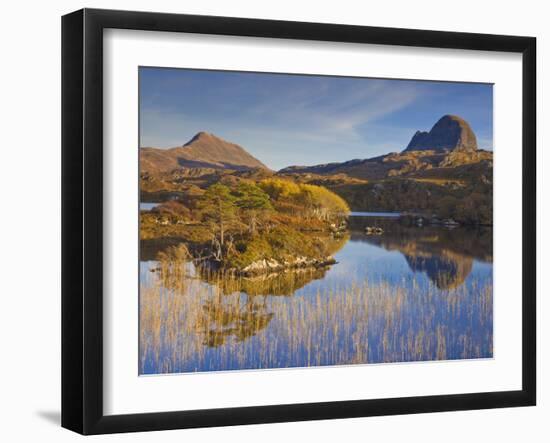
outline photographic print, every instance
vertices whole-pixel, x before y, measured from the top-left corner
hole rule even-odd
[[[139,71],[139,243],[139,371],[140,375],[492,358],[493,348],[493,84],[141,67]]]

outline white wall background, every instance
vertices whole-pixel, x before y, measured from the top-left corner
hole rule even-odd
[[[544,133],[550,119],[550,94],[541,80],[550,74],[550,31],[545,3],[537,0],[486,2],[464,0],[455,5],[438,0],[418,1],[397,0],[371,3],[346,0],[335,2],[280,0],[267,2],[240,0],[204,0],[192,2],[148,1],[141,0],[83,1],[54,0],[49,2],[30,1],[4,2],[2,9],[0,68],[0,189],[2,206],[0,248],[1,304],[0,313],[0,438],[4,441],[72,441],[84,438],[59,427],[60,397],[60,16],[82,7],[126,9],[308,21],[536,36],[538,40],[539,203],[550,194],[549,180],[542,177],[542,168],[550,173],[549,157],[542,152]],[[550,328],[545,321],[550,304],[545,298],[550,290],[550,280],[542,275],[550,264],[549,235],[539,228],[539,407],[297,423],[135,434],[95,437],[93,441],[176,441],[271,442],[308,440],[319,442],[347,439],[381,441],[435,442],[494,441],[548,441],[550,437],[550,386],[546,374],[550,373],[549,350]],[[548,205],[539,208],[539,227],[549,222]]]

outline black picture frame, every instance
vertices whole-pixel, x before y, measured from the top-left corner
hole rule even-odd
[[[536,38],[524,37],[356,26],[158,13],[83,9],[64,16],[62,20],[62,426],[83,434],[94,434],[325,419],[536,405]],[[102,296],[103,242],[103,149],[103,31],[108,28],[307,40],[508,52],[522,54],[523,73],[522,122],[523,193],[522,322],[522,389],[515,391],[467,393],[463,394],[263,406],[122,415],[103,415],[103,300]]]

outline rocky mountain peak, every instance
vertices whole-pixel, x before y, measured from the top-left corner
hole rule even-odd
[[[217,137],[212,134],[205,131],[201,131],[196,134],[186,143],[182,146],[187,146],[195,142],[200,141],[204,141],[223,140],[218,137]]]
[[[414,134],[405,151],[423,151],[425,150],[446,151],[474,152],[478,149],[476,136],[468,123],[460,117],[453,115],[445,115],[433,126],[429,132],[422,131],[418,131]]]

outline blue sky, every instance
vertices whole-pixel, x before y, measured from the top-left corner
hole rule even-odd
[[[481,84],[295,75],[156,68],[140,68],[140,145],[166,148],[183,145],[199,131],[206,131],[240,145],[272,169],[278,169],[291,165],[310,165],[369,157],[403,150],[416,130],[429,130],[442,115],[456,114],[468,121],[476,134],[480,148],[493,149],[492,124],[493,94],[492,85]]]

